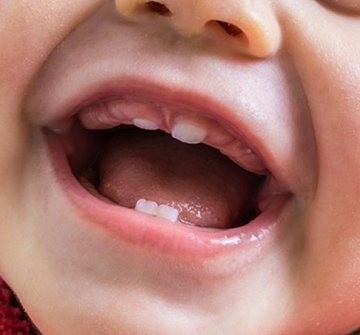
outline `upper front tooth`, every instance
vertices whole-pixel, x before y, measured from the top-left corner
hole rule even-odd
[[[137,127],[146,130],[158,130],[159,128],[159,126],[154,122],[150,120],[143,118],[136,118],[134,119],[133,120],[133,124]]]
[[[179,122],[173,127],[172,132],[172,137],[182,142],[189,144],[198,144],[203,142],[207,135],[207,132],[205,128],[199,125],[193,124],[195,123],[185,122]]]

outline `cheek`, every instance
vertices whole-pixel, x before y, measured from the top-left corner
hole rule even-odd
[[[339,237],[357,235],[360,231],[356,223],[360,218],[360,209],[357,205],[360,188],[360,180],[358,173],[360,166],[360,115],[359,111],[360,99],[360,64],[358,60],[360,56],[360,46],[358,42],[358,38],[360,31],[360,21],[349,16],[336,14],[321,7],[319,8],[310,8],[307,21],[301,14],[296,18],[293,11],[292,18],[298,24],[286,25],[286,40],[289,44],[289,51],[299,74],[311,113],[312,124],[317,148],[317,167],[318,181],[310,218],[316,222],[308,226],[310,239],[326,240],[330,235],[335,240]]]
[[[1,114],[0,131],[0,183],[1,187],[0,198],[0,253],[4,256],[6,245],[10,249],[14,247],[10,236],[11,226],[16,226],[11,222],[16,222],[15,217],[21,194],[26,154],[31,141],[29,124],[22,110],[28,86],[38,70],[49,54],[83,18],[91,13],[102,1],[98,0],[81,0],[74,2],[69,0],[59,1],[38,1],[20,0],[16,1],[10,0],[2,0],[0,14],[0,110]],[[3,272],[1,263],[1,272]]]
[[[82,19],[91,13],[102,1],[100,0],[81,0],[74,2],[67,0],[57,2],[39,1],[35,3],[27,0],[20,0],[15,2],[10,0],[3,0],[1,4],[0,19],[1,24],[0,37],[0,45],[2,50],[5,50],[5,56],[0,58],[0,85],[10,87],[16,91],[24,90],[32,76],[54,48]]]
[[[356,18],[333,12],[327,9],[320,7],[309,11],[305,20],[300,11],[292,17],[297,24],[286,25],[286,39],[294,64],[298,71],[310,108],[317,149],[317,170],[318,180],[315,194],[308,211],[309,215],[305,225],[304,250],[299,273],[299,289],[303,297],[303,303],[299,302],[299,315],[306,304],[309,312],[306,317],[315,319],[316,314],[326,324],[325,318],[333,320],[331,324],[345,325],[356,327],[356,322],[360,317],[358,310],[360,299],[359,289],[360,265],[360,209],[358,202],[360,191],[360,115],[359,111],[360,101],[360,47],[358,40],[360,29],[360,21]]]

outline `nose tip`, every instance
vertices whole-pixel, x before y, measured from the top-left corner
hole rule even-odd
[[[144,12],[144,9],[148,12],[156,15],[167,16],[170,23],[179,34],[187,38],[197,36],[211,36],[214,43],[218,43],[223,46],[226,44],[238,52],[251,56],[261,58],[267,58],[273,56],[278,50],[281,44],[281,29],[270,0],[255,0],[251,1],[245,0],[163,0],[156,1],[136,0],[116,0],[116,5],[118,12],[122,15],[130,17]]]

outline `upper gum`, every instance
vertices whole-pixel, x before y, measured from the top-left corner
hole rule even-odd
[[[217,121],[206,116],[200,115],[189,108],[178,106],[169,106],[165,104],[157,103],[146,101],[133,101],[126,99],[116,100],[100,102],[89,106],[80,111],[78,116],[83,125],[89,129],[106,129],[113,128],[122,124],[133,125],[133,119],[143,119],[148,120],[158,125],[159,129],[170,134],[175,125],[184,122],[192,123],[205,128],[207,135],[202,143],[212,146],[246,169],[256,173],[263,173],[267,169],[261,160],[244,141],[227,130]]]

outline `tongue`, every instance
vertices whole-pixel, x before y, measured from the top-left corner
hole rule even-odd
[[[250,219],[252,204],[258,179],[255,175],[246,172],[216,150],[205,145],[190,145],[182,143],[161,132],[153,132],[129,129],[116,132],[109,140],[98,162],[99,192],[119,205],[130,208],[135,208],[138,199],[145,199],[169,206],[179,211],[179,222],[204,227],[225,229],[244,224]]]

